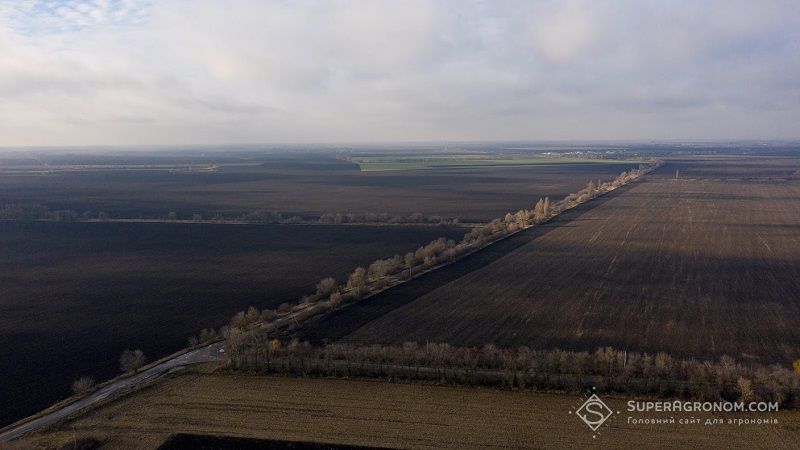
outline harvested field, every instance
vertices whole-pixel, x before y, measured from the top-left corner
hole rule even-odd
[[[398,253],[406,252],[441,236],[460,239],[465,229],[449,227],[395,227],[98,223],[0,222],[0,367],[4,382],[0,386],[0,425],[44,407],[67,394],[72,381],[84,374],[102,380],[116,374],[120,352],[126,348],[140,348],[152,358],[178,350],[203,327],[216,327],[226,323],[232,314],[249,306],[273,307],[314,290],[314,283],[328,275],[342,280],[354,267]]]
[[[591,350],[607,345],[636,351],[665,351],[677,356],[714,358],[727,354],[741,360],[784,363],[800,358],[800,215],[800,182],[793,180],[742,181],[755,171],[733,168],[724,170],[736,173],[736,179],[702,178],[702,166],[691,179],[673,179],[677,167],[683,173],[696,168],[698,163],[682,161],[664,166],[655,174],[567,214],[542,227],[531,229],[513,238],[520,246],[482,267],[457,273],[459,264],[446,268],[454,276],[447,278],[444,272],[416,281],[429,284],[405,296],[390,307],[367,301],[348,316],[347,309],[332,318],[337,322],[319,325],[325,329],[345,330],[347,341],[391,343],[437,341],[479,346],[486,344]],[[788,170],[781,165],[782,173],[798,168],[797,161],[784,160],[780,164],[795,164]],[[304,333],[315,335],[313,327]]]
[[[646,442],[657,442],[663,448],[789,448],[800,439],[800,415],[796,412],[763,413],[685,414],[686,418],[774,418],[778,424],[740,426],[725,424],[713,426],[690,425],[657,425],[629,424],[627,418],[685,417],[675,413],[627,413],[623,398],[604,399],[618,413],[594,434],[571,412],[584,401],[580,396],[381,382],[328,379],[304,379],[222,374],[195,374],[176,377],[92,411],[47,432],[23,438],[17,445],[35,447],[71,440],[75,436],[91,436],[104,441],[107,448],[122,449],[156,448],[173,434],[180,433],[353,445],[404,448],[556,448],[594,446],[609,448],[639,448]]]
[[[316,217],[325,213],[387,213],[391,215],[408,215],[414,213],[458,218],[463,221],[480,222],[491,220],[509,211],[531,206],[539,197],[549,196],[555,199],[585,187],[587,181],[613,178],[622,171],[637,167],[637,163],[596,162],[529,166],[457,168],[417,171],[361,172],[356,164],[336,159],[334,153],[269,154],[222,153],[200,158],[196,155],[152,155],[94,159],[78,155],[58,157],[52,156],[48,167],[32,166],[35,175],[17,172],[0,176],[0,205],[14,203],[47,205],[52,210],[65,209],[108,213],[113,217],[163,216],[173,211],[180,217],[189,218],[196,213],[208,219],[217,213],[235,215],[256,210],[270,210],[303,217]],[[149,164],[184,164],[173,170],[147,168]],[[20,171],[19,166],[0,159],[0,172],[5,167]],[[215,171],[189,169],[216,165]],[[71,164],[62,170],[53,166]],[[91,164],[105,164],[102,168]]]
[[[614,161],[595,159],[516,157],[497,158],[497,156],[491,156],[468,154],[463,155],[451,154],[447,155],[398,156],[356,157],[351,160],[358,164],[362,171],[422,170],[452,168],[483,167],[487,166],[498,167],[510,167],[524,165],[590,164],[638,164],[637,162],[620,160]]]
[[[741,181],[759,179],[763,180],[800,179],[798,172],[800,166],[796,157],[739,156],[725,155],[711,158],[707,157],[697,157],[671,160],[672,175],[678,169],[680,178],[696,178]]]

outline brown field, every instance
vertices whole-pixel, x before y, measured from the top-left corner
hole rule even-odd
[[[556,347],[590,351],[605,345],[637,351],[664,351],[680,356],[713,358],[725,354],[747,361],[786,362],[800,358],[800,231],[800,181],[785,177],[798,169],[797,160],[780,160],[740,166],[739,160],[681,161],[671,162],[642,182],[624,188],[576,212],[568,213],[545,226],[526,231],[528,238],[518,237],[519,246],[489,264],[416,291],[390,311],[384,307],[377,316],[354,309],[350,321],[345,310],[336,317],[338,329],[352,331],[344,340],[390,343],[437,341],[478,346],[491,342],[501,346]],[[681,177],[675,181],[675,169],[681,169]]]
[[[733,181],[760,180],[798,179],[798,171],[799,167],[797,158],[791,157],[757,156],[750,155],[744,156],[719,155],[715,156],[697,156],[671,160],[673,169],[679,169],[679,176],[685,178],[698,177],[716,179],[724,179]]]
[[[414,384],[328,379],[305,379],[223,374],[191,374],[173,378],[97,409],[45,432],[26,437],[13,444],[23,448],[40,448],[71,441],[75,437],[93,436],[104,441],[104,448],[123,449],[155,448],[174,433],[183,433],[403,448],[557,448],[595,446],[606,448],[640,448],[644,444],[668,448],[789,448],[800,439],[800,413],[792,412],[735,414],[673,413],[674,418],[763,418],[778,419],[777,425],[680,425],[628,424],[628,417],[643,418],[670,417],[662,413],[627,413],[623,398],[605,399],[611,408],[620,412],[599,429],[599,433],[593,433],[571,413],[584,400],[580,396]]]

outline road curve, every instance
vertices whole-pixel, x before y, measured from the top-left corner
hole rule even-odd
[[[226,354],[219,351],[224,349],[224,342],[218,342],[183,354],[162,362],[135,375],[115,381],[72,403],[35,419],[7,429],[0,432],[0,443],[6,442],[60,421],[83,409],[101,402],[120,393],[131,391],[138,386],[156,379],[166,374],[180,370],[186,366],[198,363],[225,360]]]

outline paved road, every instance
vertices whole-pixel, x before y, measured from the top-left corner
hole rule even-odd
[[[224,343],[219,342],[186,353],[158,364],[133,376],[116,381],[101,388],[89,395],[77,401],[45,415],[15,427],[0,432],[0,443],[6,442],[61,420],[80,410],[103,401],[118,394],[133,390],[138,386],[158,378],[166,374],[180,370],[188,365],[205,362],[217,361],[226,359],[226,354],[219,351],[224,348]]]

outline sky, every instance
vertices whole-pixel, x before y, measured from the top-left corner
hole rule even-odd
[[[195,144],[412,141],[527,140],[641,140],[800,139],[800,3],[795,0],[478,1],[282,0],[0,0],[0,146]]]

